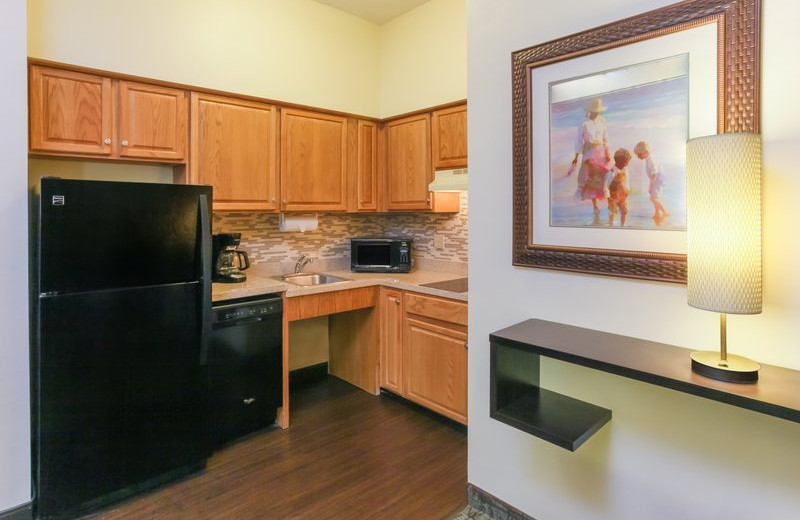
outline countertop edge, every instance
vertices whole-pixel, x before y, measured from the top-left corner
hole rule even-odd
[[[357,277],[345,281],[308,287],[300,286],[270,278],[250,275],[247,281],[240,287],[229,284],[223,286],[215,284],[212,298],[213,304],[237,298],[254,296],[273,293],[283,292],[287,298],[373,286],[383,286],[467,302],[469,293],[459,293],[438,289],[426,287],[398,277],[403,275],[376,276],[365,275],[361,273],[351,273],[347,271],[324,271],[324,273],[345,278]],[[425,283],[463,278],[464,275],[437,271],[416,271],[417,276],[435,278]]]

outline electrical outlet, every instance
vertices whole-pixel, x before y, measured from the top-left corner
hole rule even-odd
[[[443,249],[445,246],[445,239],[444,235],[436,233],[434,236],[434,247],[438,249]]]

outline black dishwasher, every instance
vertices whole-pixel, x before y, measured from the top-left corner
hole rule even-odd
[[[212,332],[208,363],[209,377],[209,426],[211,439],[216,447],[246,434],[275,423],[277,409],[282,403],[282,302],[279,295],[272,294],[224,301],[212,306]]]

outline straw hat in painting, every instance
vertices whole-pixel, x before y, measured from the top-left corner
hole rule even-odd
[[[600,113],[606,111],[607,107],[603,105],[601,98],[595,98],[585,106],[588,112]]]

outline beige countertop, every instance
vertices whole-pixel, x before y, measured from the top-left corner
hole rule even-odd
[[[230,284],[222,283],[214,283],[212,287],[212,300],[216,302],[238,298],[286,291],[286,297],[291,297],[370,286],[385,286],[464,301],[468,301],[468,293],[459,293],[420,286],[422,284],[464,278],[464,274],[417,268],[406,274],[390,273],[354,273],[348,270],[334,269],[330,270],[310,271],[333,275],[348,280],[344,281],[314,286],[301,286],[281,281],[269,276],[265,276],[257,272],[248,272],[246,282]]]

